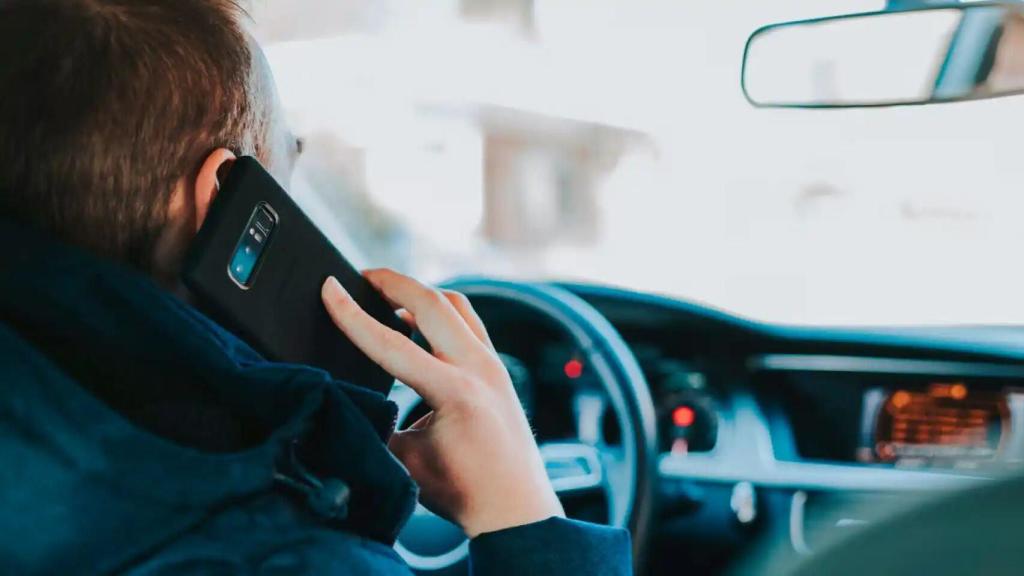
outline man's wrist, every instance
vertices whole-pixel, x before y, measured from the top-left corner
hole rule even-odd
[[[565,518],[565,513],[561,503],[549,487],[546,495],[527,505],[517,504],[511,500],[501,503],[500,508],[492,507],[483,508],[462,523],[463,530],[471,539],[480,535],[541,522],[553,518]]]

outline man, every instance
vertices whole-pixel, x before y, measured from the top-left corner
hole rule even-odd
[[[396,409],[383,398],[309,368],[270,364],[192,308],[177,280],[184,253],[217,193],[220,179],[238,154],[255,155],[284,183],[299,147],[283,125],[270,75],[259,49],[244,30],[244,15],[231,0],[0,0],[0,462],[0,572],[14,574],[125,573],[146,574],[352,574],[409,572],[390,546],[419,496],[428,507],[458,523],[472,539],[471,562],[477,574],[613,573],[630,571],[628,535],[624,531],[565,520],[510,382],[478,317],[463,296],[435,291],[392,271],[374,271],[366,275],[431,342],[432,355],[363,313],[333,279],[323,286],[324,303],[338,327],[383,367],[418,391],[435,410],[408,430],[391,434]]]

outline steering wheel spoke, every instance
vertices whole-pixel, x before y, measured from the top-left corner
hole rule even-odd
[[[605,486],[604,466],[599,451],[593,446],[579,442],[553,442],[540,445],[540,452],[549,478],[556,493],[560,495],[599,490],[603,490]]]

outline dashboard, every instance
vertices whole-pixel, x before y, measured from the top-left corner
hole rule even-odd
[[[614,325],[640,362],[655,402],[660,450],[658,515],[650,569],[653,574],[672,574],[690,570],[713,574],[731,568],[765,539],[774,542],[768,563],[810,554],[850,529],[883,516],[928,493],[974,484],[1024,468],[1024,331],[1011,328],[832,329],[773,326],[755,323],[687,302],[590,285],[561,285],[590,303]],[[523,316],[520,311],[493,309],[475,303],[487,323],[503,326],[492,335],[540,439],[599,434],[603,441],[615,444],[618,432],[614,418],[605,413],[585,421],[597,390],[583,355],[552,327]],[[589,516],[584,502],[581,518],[602,520]]]

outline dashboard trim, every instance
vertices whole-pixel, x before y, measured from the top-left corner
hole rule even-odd
[[[700,454],[692,454],[683,457],[667,454],[660,459],[659,470],[664,478],[710,481],[728,483],[747,481],[757,486],[809,490],[843,490],[883,492],[898,491],[942,490],[970,486],[986,480],[986,477],[919,471],[886,469],[817,463],[779,461],[742,464],[726,462]]]
[[[748,368],[753,371],[790,371],[928,375],[1005,378],[1024,378],[1024,366],[1008,364],[891,358],[858,356],[783,354],[767,354],[751,357],[748,361]]]

